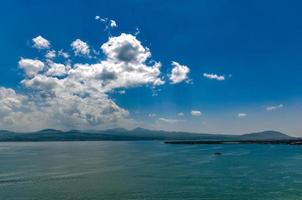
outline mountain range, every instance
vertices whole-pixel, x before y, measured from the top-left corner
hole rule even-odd
[[[119,128],[115,129],[111,129],[95,131],[85,131],[77,130],[63,131],[52,129],[46,129],[35,132],[28,132],[20,133],[4,130],[0,130],[0,141],[98,141],[109,140],[116,141],[147,140],[157,140],[168,141],[175,140],[173,141],[189,140],[212,141],[228,141],[255,140],[291,140],[296,138],[287,135],[283,133],[276,131],[266,131],[251,133],[244,134],[240,135],[222,134],[193,133],[187,132],[174,132],[158,130],[152,130],[140,128],[136,128],[132,130]]]

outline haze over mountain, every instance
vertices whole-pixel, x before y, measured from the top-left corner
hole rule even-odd
[[[253,133],[249,133],[240,135],[220,134],[195,133],[185,132],[173,132],[158,130],[152,130],[140,128],[136,128],[132,130],[129,130],[121,128],[117,128],[115,129],[111,129],[95,131],[83,131],[77,130],[63,131],[52,129],[45,129],[40,131],[34,132],[18,133],[4,130],[0,131],[0,141],[87,141],[118,140],[208,140],[212,141],[217,140],[225,141],[238,140],[286,140],[294,138],[283,133],[275,131],[265,131]]]

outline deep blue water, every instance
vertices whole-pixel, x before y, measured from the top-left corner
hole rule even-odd
[[[211,199],[239,200],[248,199],[275,200],[302,199],[302,146],[274,145],[241,145],[237,144],[219,145],[170,145],[159,142],[38,142],[34,143],[29,142],[25,143],[0,143],[0,200],[59,200],[122,199]],[[220,156],[214,155],[215,152],[222,152]]]

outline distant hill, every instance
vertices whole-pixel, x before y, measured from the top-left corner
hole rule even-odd
[[[240,139],[247,140],[282,140],[291,139],[293,138],[283,133],[275,131],[262,131],[264,132],[260,132],[245,134],[240,136]]]
[[[153,130],[138,128],[131,130],[116,128],[118,129],[113,129],[94,131],[83,131],[77,130],[63,131],[52,129],[45,129],[40,131],[27,133],[19,133],[3,130],[2,132],[0,129],[0,141],[85,141],[120,140],[118,141],[125,140],[161,140],[165,141],[174,140],[192,140],[215,141],[250,140],[282,140],[295,139],[283,133],[275,131],[267,131],[237,135],[210,134],[204,133],[175,132],[164,131],[158,130]]]

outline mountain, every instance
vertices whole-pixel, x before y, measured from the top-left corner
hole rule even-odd
[[[160,130],[153,130],[138,128],[131,130],[116,128],[118,129],[113,129],[94,131],[83,131],[77,130],[63,131],[52,129],[45,129],[40,131],[27,133],[19,133],[8,131],[3,130],[2,132],[0,129],[0,141],[83,141],[122,140],[157,140],[168,141],[175,140],[179,141],[186,140],[191,140],[195,141],[199,140],[204,141],[227,141],[250,140],[289,140],[294,138],[280,132],[274,131],[267,131],[237,135],[210,134],[204,133],[175,132],[164,131]]]
[[[245,134],[240,136],[240,139],[247,140],[284,140],[291,139],[293,138],[283,133],[275,131],[264,131],[262,132],[253,133]]]
[[[12,138],[15,133],[7,130],[0,130],[0,142],[2,140],[6,140],[7,139]]]

